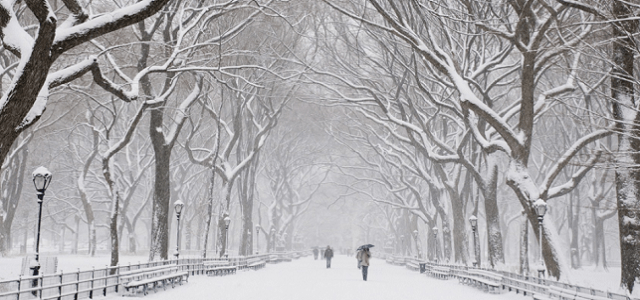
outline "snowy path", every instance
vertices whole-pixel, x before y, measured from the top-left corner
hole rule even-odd
[[[203,299],[265,300],[312,300],[353,299],[380,300],[401,299],[405,300],[416,299],[427,300],[450,299],[473,300],[527,300],[531,298],[511,293],[497,295],[487,294],[470,287],[459,284],[456,279],[445,281],[433,279],[402,267],[390,265],[379,259],[372,259],[368,281],[362,281],[360,272],[356,267],[356,258],[339,255],[333,258],[332,268],[326,269],[324,260],[315,260],[311,257],[302,258],[289,263],[269,264],[264,269],[257,271],[241,271],[234,275],[222,277],[192,276],[187,284],[155,294],[152,293],[143,298],[148,300]],[[102,299],[123,300],[121,296],[113,295]]]

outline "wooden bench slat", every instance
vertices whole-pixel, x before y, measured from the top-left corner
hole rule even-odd
[[[173,288],[177,281],[181,286],[182,283],[188,281],[189,273],[187,272],[178,272],[178,267],[175,265],[165,265],[163,266],[158,266],[134,270],[121,273],[126,276],[120,276],[119,282],[126,291],[132,290],[130,291],[134,293],[141,287],[144,296],[148,293],[149,285],[152,285],[153,291],[157,290],[158,285],[162,283],[162,288],[165,289],[169,283]]]

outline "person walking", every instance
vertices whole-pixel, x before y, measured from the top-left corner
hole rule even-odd
[[[324,257],[326,260],[326,268],[330,268],[331,266],[331,260],[333,256],[333,251],[330,247],[329,245],[328,245],[324,252]]]
[[[371,254],[370,253],[369,248],[364,248],[358,252],[356,256],[358,260],[359,264],[360,269],[361,268],[362,272],[363,280],[367,282],[368,270],[368,266],[369,268]]]

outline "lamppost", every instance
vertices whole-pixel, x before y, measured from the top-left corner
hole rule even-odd
[[[540,263],[538,267],[538,277],[544,277],[545,268],[543,255],[542,246],[543,234],[542,236],[543,228],[543,219],[548,207],[545,201],[541,199],[539,199],[534,202],[533,206],[538,216],[539,228],[539,237],[540,259]]]
[[[432,229],[434,237],[435,243],[434,242],[435,248],[435,262],[438,263],[439,253],[438,245],[438,240],[437,236],[438,232],[438,228],[434,226]]]
[[[32,262],[30,267],[32,271],[32,275],[35,276],[39,275],[40,266],[39,259],[40,230],[41,226],[42,212],[42,206],[45,192],[49,185],[52,179],[52,175],[50,171],[42,166],[35,169],[32,175],[33,177],[33,181],[37,194],[39,208],[37,228],[37,232],[35,254],[35,261]],[[34,279],[32,283],[33,288],[38,286],[38,279]],[[33,291],[32,294],[37,295],[37,291]]]
[[[229,231],[228,233],[229,225],[231,220],[229,216],[228,215],[224,218],[225,228],[225,250],[224,248],[225,257],[228,257],[227,248],[228,250],[228,239]]]
[[[259,224],[255,226],[256,230],[256,255],[260,254],[259,253],[259,232],[261,228],[261,227]]]
[[[473,241],[474,257],[472,263],[474,267],[478,267],[480,264],[478,245],[476,237],[477,229],[477,224],[478,220],[476,216],[472,215],[469,219],[469,221],[471,225],[473,237]]]
[[[412,231],[416,246],[416,258],[419,258],[420,253],[420,249],[418,239],[418,231],[416,230]]]
[[[174,255],[176,258],[176,264],[178,264],[179,255],[180,247],[180,218],[182,210],[184,206],[184,203],[180,200],[178,200],[174,202],[174,206],[177,218],[177,228],[176,232],[177,236],[176,243],[176,249]]]

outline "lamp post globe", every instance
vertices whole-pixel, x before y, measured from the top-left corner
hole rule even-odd
[[[538,218],[543,218],[546,213],[548,208],[547,203],[543,200],[541,199],[539,199],[535,201],[533,205],[536,212],[538,216]]]
[[[538,277],[544,277],[545,268],[542,248],[543,232],[543,218],[547,211],[548,207],[546,201],[542,200],[543,199],[538,199],[533,203],[533,207],[538,217],[539,232],[539,236],[540,262],[538,268]]]
[[[474,215],[472,215],[469,219],[469,221],[471,225],[473,230],[475,230],[476,226],[477,226],[478,218]]]
[[[183,209],[184,205],[184,202],[180,200],[176,200],[174,203],[174,207],[176,214],[177,219],[177,223],[176,236],[177,234],[176,243],[176,249],[174,253],[176,260],[177,265],[178,263],[180,247],[180,221],[181,213]]]
[[[39,275],[40,266],[39,257],[39,252],[40,236],[42,216],[42,206],[45,192],[49,185],[52,179],[52,175],[50,171],[45,167],[41,166],[41,167],[36,168],[32,174],[35,189],[36,189],[39,207],[37,228],[37,232],[35,254],[35,258],[33,262],[31,262],[30,267],[33,276]],[[32,283],[33,288],[38,286],[38,279],[34,279]],[[33,291],[32,294],[37,295],[37,291]]]

